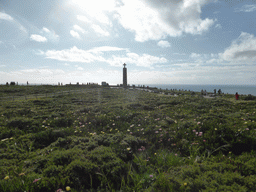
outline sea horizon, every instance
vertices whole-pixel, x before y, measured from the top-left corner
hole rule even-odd
[[[161,88],[162,89],[166,89],[171,90],[169,89],[185,90],[189,91],[188,90],[196,92],[201,92],[202,89],[205,90],[209,93],[213,93],[215,88],[218,93],[219,88],[220,90],[221,88],[222,93],[229,94],[234,94],[237,92],[241,95],[248,95],[250,94],[256,96],[256,85],[226,85],[208,84],[149,84],[145,85],[145,86]]]

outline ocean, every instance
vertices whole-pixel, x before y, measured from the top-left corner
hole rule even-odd
[[[218,92],[219,89],[221,89],[222,93],[229,94],[234,94],[237,92],[241,95],[246,95],[250,94],[256,96],[256,84],[255,86],[251,85],[197,85],[179,84],[147,84],[149,85],[145,85],[145,86],[161,88],[171,90],[169,89],[185,90],[189,91],[188,90],[196,92],[200,92],[202,89],[207,91],[208,92],[214,92],[214,88]]]

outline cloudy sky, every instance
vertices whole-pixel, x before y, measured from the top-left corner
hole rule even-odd
[[[242,84],[252,85],[256,83],[256,0],[156,0],[60,0],[46,0],[42,1],[28,0],[24,1],[18,0],[0,0],[0,85],[12,81],[23,83],[42,83],[55,84],[59,82],[65,83],[84,83],[91,82],[100,83],[104,80],[110,84],[122,84],[122,64],[126,62],[128,73],[128,84]]]

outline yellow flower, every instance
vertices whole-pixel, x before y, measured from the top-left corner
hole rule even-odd
[[[7,176],[3,179],[8,180],[9,178],[9,176]]]
[[[217,130],[217,128],[214,129]]]
[[[70,191],[71,189],[68,185],[66,188],[66,191]]]
[[[24,173],[20,173],[19,176],[24,176],[26,174]]]
[[[154,153],[154,155],[157,155],[157,153]]]
[[[187,183],[184,183],[184,186],[187,186]]]
[[[128,151],[132,150],[130,149],[132,148],[127,148]]]

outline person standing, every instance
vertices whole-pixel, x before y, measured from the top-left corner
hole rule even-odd
[[[236,91],[235,97],[237,101],[239,99],[239,95]]]

